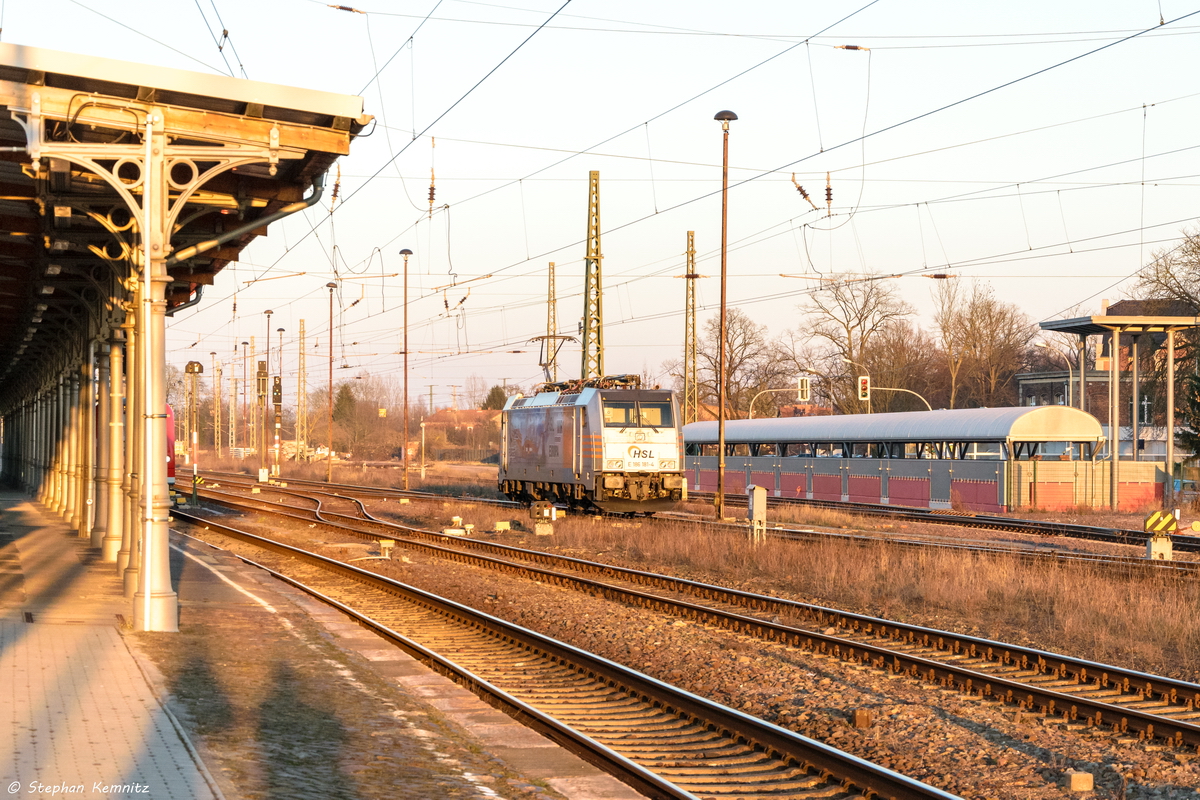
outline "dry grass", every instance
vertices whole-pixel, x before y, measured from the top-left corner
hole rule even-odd
[[[867,614],[940,627],[1068,653],[1084,658],[1197,680],[1200,661],[1200,628],[1194,624],[1194,609],[1200,606],[1200,582],[1151,575],[1123,576],[1104,569],[1026,563],[1016,559],[939,550],[916,550],[883,543],[859,546],[819,540],[811,542],[769,541],[756,547],[742,534],[714,535],[687,524],[645,524],[638,528],[616,527],[607,522],[573,518],[556,525],[555,545],[596,554],[636,568],[661,570],[815,602]]]
[[[477,466],[438,462],[428,465],[426,478],[422,481],[415,469],[410,473],[409,488],[454,496],[467,495],[474,497],[500,498],[495,481],[480,483],[476,475]],[[403,472],[398,468],[354,466],[334,463],[332,470],[333,482],[395,489],[403,485]],[[296,463],[290,462],[283,465],[279,479],[285,481],[289,479],[298,480],[325,481],[328,467],[325,462]],[[203,470],[239,472],[251,476],[257,476],[258,461],[227,459],[209,459],[201,465]]]
[[[1033,563],[1003,556],[894,546],[885,541],[858,546],[829,540],[769,541],[756,546],[742,533],[715,534],[692,524],[571,516],[557,522],[554,537],[526,542],[636,568],[666,572],[878,616],[998,639],[1195,681],[1200,679],[1200,627],[1194,624],[1195,609],[1200,608],[1200,581],[1137,573],[1129,577],[1108,569]],[[772,510],[772,521],[839,529],[862,528],[863,519],[837,510],[794,508]],[[457,507],[452,502],[442,515],[461,514],[480,531],[491,529],[499,519],[526,522],[525,515],[504,509],[475,506]],[[334,466],[334,481],[384,486],[397,486],[401,478],[397,471]],[[421,486],[413,479],[412,488],[443,488],[447,494],[492,496],[495,484],[432,480]],[[324,480],[324,465],[288,465],[284,476]],[[1087,510],[1077,513],[1085,524],[1109,525],[1116,521],[1110,513]],[[711,518],[712,506],[706,503],[680,503],[675,510]],[[1045,515],[1060,520],[1073,514]],[[728,512],[741,517],[743,509]]]

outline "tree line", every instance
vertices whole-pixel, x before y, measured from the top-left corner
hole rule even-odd
[[[1011,405],[1017,402],[1015,376],[1030,369],[1053,368],[1044,352],[1033,346],[1039,329],[1018,306],[999,300],[988,285],[958,280],[940,281],[933,292],[935,311],[932,330],[918,325],[915,309],[901,298],[893,280],[871,276],[827,284],[811,295],[798,309],[798,325],[773,338],[768,327],[737,307],[727,310],[727,411],[732,418],[748,417],[753,403],[754,416],[777,416],[784,407],[797,405],[794,392],[762,392],[795,386],[797,377],[810,375],[811,406],[827,408],[838,414],[865,413],[868,405],[858,397],[856,376],[869,375],[873,389],[870,402],[873,413],[926,409],[922,397],[935,409]],[[698,367],[701,403],[715,410],[719,320],[715,317],[704,322]],[[677,359],[666,365],[678,388],[682,388],[682,365]]]
[[[923,397],[933,409],[1012,406],[1021,402],[1015,377],[1024,372],[1054,371],[1092,369],[1107,345],[1093,336],[1082,354],[1076,336],[1042,332],[1018,304],[1000,300],[988,284],[956,278],[937,281],[932,291],[933,314],[927,326],[920,324],[915,309],[901,298],[896,283],[882,276],[869,276],[826,283],[797,307],[797,323],[774,337],[768,325],[736,306],[727,310],[727,412],[730,418],[753,416],[775,416],[797,403],[794,391],[762,392],[768,389],[791,389],[801,375],[811,376],[812,400],[799,413],[864,413],[868,405],[858,398],[857,376],[869,375],[872,386],[870,405],[873,412],[924,410]],[[1200,229],[1186,232],[1180,244],[1157,252],[1136,276],[1131,298],[1149,302],[1146,313],[1174,316],[1200,315]],[[1200,328],[1178,332],[1175,351],[1177,440],[1193,452],[1200,452]],[[699,349],[699,394],[708,416],[716,414],[719,321],[715,316],[704,323]],[[1152,399],[1155,425],[1165,419],[1166,360],[1161,340],[1139,350],[1143,394]],[[677,358],[662,365],[678,390],[683,389],[682,362]],[[1095,314],[1078,306],[1063,313],[1064,319]]]

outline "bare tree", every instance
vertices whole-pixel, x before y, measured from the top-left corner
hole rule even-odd
[[[965,379],[973,405],[992,407],[1012,404],[1015,400],[1013,393],[1013,379],[1028,364],[1029,352],[1038,329],[1016,305],[999,301],[990,287],[974,284],[970,298],[964,308],[962,324],[966,327],[967,353]]]
[[[964,301],[964,292],[958,279],[939,281],[933,295],[935,304],[934,321],[938,334],[938,342],[945,366],[948,385],[948,408],[955,408],[959,391],[962,370],[968,353],[967,329],[962,316],[962,305]]]
[[[727,311],[726,354],[726,404],[731,417],[746,416],[755,395],[766,388],[783,388],[792,378],[792,374],[777,345],[769,339],[767,327],[756,323],[740,309],[732,308]],[[717,401],[717,365],[720,330],[719,318],[714,317],[704,323],[704,334],[699,345],[698,379],[702,403],[715,405]]]
[[[479,408],[482,404],[488,392],[489,385],[485,379],[475,374],[472,374],[466,378],[463,395],[462,407],[467,408]]]
[[[814,316],[810,328],[814,336],[826,340],[840,356],[859,362],[872,337],[893,321],[909,319],[915,311],[900,298],[894,283],[875,277],[833,282],[814,293],[800,310]]]
[[[1158,250],[1153,253],[1153,260],[1139,274],[1135,291],[1140,298],[1149,300],[1182,301],[1194,308],[1200,308],[1200,228],[1184,232],[1185,238],[1181,244],[1168,250]]]
[[[1200,307],[1200,228],[1184,232],[1185,240],[1173,249],[1154,251],[1152,262],[1140,272],[1135,292],[1140,299],[1163,301],[1163,306],[1157,313],[1174,316],[1194,314]],[[1200,331],[1193,329],[1177,335],[1175,359],[1179,370],[1200,374]]]
[[[850,379],[864,368],[870,376],[886,365],[886,354],[870,350],[873,339],[889,326],[910,319],[915,310],[900,298],[895,283],[877,277],[833,282],[814,293],[799,310],[809,315],[809,323],[804,331],[814,339],[825,343],[823,372],[829,376],[834,404],[843,414],[866,411],[866,405],[858,400],[854,382],[849,380],[837,381],[839,377]],[[876,356],[885,360],[877,363],[871,360]]]
[[[872,391],[871,408],[873,413],[900,411],[926,410],[926,401],[933,405],[931,398],[942,376],[938,368],[942,359],[932,335],[905,320],[893,320],[876,333],[864,354],[866,363],[872,364]],[[913,392],[920,397],[915,397],[907,392]]]

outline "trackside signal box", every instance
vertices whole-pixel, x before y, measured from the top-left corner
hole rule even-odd
[[[767,502],[767,490],[764,486],[750,485],[746,487],[747,499],[747,516],[749,524],[751,540],[756,543],[761,543],[765,537]]]

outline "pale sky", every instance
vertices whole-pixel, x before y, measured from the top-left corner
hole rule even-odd
[[[606,372],[659,372],[682,346],[686,233],[695,230],[703,318],[715,314],[719,296],[721,130],[714,113],[731,109],[729,300],[779,334],[805,323],[796,307],[819,281],[779,276],[893,274],[928,328],[932,271],[982,280],[1037,321],[1123,297],[1154,250],[1172,247],[1200,214],[1200,3],[1162,2],[749,2],[521,2],[359,0],[361,15],[312,0],[5,0],[0,20],[3,41],[200,71],[362,96],[378,125],[341,160],[341,200],[276,224],[208,287],[203,304],[169,321],[169,361],[232,361],[234,344],[255,335],[261,358],[267,308],[284,334],[285,403],[293,402],[299,321],[307,323],[309,388],[323,382],[328,359],[327,281],[341,280],[335,311],[335,376],[400,373],[401,247],[415,251],[410,264],[410,379],[414,398],[433,384],[438,405],[470,377],[528,385],[541,376],[534,337],[545,333],[546,263],[557,262],[559,332],[574,335],[580,318],[588,170],[600,170]],[[579,345],[564,347],[559,377],[578,375]],[[819,207],[813,209],[793,187],[792,172]],[[437,175],[434,213],[428,203],[431,167]],[[826,172],[832,181],[832,216],[825,206]]]

